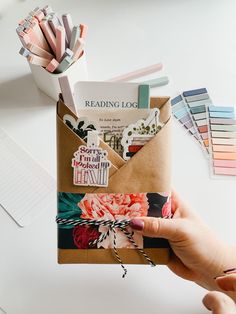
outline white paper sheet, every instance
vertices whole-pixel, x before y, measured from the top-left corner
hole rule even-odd
[[[2,130],[0,128],[0,205],[15,221],[19,226],[23,227],[30,224],[43,210],[53,210],[56,184],[54,179],[33,159]]]

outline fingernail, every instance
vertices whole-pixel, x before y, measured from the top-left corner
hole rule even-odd
[[[231,273],[235,273],[236,272],[236,268],[232,268],[224,271],[222,272],[226,274]]]
[[[133,219],[129,222],[131,223],[129,224],[131,228],[135,230],[142,231],[144,228],[144,222],[140,219]]]

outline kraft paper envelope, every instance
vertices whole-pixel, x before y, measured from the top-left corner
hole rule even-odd
[[[86,143],[63,122],[64,115],[68,114],[77,119],[74,113],[65,105],[61,96],[57,105],[57,175],[58,193],[65,195],[69,192],[69,197],[74,198],[75,193],[147,193],[170,193],[171,189],[170,150],[170,121],[171,113],[169,97],[163,97],[151,98],[150,103],[150,108],[160,108],[160,120],[164,125],[161,130],[128,161],[123,160],[113,149],[100,139],[100,147],[108,152],[108,158],[111,162],[111,166],[109,170],[109,183],[107,187],[78,186],[73,184],[73,170],[71,163],[74,154],[80,145],[86,145]],[[111,248],[90,248],[88,249],[74,248],[72,241],[68,235],[72,230],[62,229],[58,228],[58,263],[118,263]],[[170,251],[167,240],[159,239],[158,245],[153,247],[149,243],[148,248],[144,246],[144,250],[153,261],[158,264],[167,264]],[[130,248],[118,248],[117,251],[124,264],[146,264],[147,260],[144,257],[138,250]],[[153,242],[157,239],[151,239]]]

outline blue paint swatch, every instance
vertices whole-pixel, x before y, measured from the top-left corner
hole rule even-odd
[[[179,102],[183,100],[182,96],[180,95],[176,97],[171,100],[171,105],[173,106]]]
[[[179,119],[180,119],[189,113],[188,112],[184,107],[183,109],[176,111],[173,112],[175,117]]]
[[[198,89],[186,91],[183,92],[183,96],[186,97],[197,95],[207,93],[207,89],[205,88],[202,88]]]
[[[234,112],[211,112],[210,110],[209,114],[211,118],[228,118],[233,119],[234,117]]]
[[[208,107],[210,112],[234,112],[234,107],[230,106],[232,107],[218,106],[214,106],[212,105]]]

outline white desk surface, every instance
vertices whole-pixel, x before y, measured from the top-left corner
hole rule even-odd
[[[169,85],[152,91],[153,95],[173,95],[177,92],[193,88],[207,87],[215,104],[231,105],[236,103],[236,18],[236,0],[168,0],[92,1],[73,0],[61,1],[51,0],[52,7],[60,13],[71,12],[74,21],[78,23],[83,22],[89,25],[87,44],[87,56],[90,79],[102,80],[162,61],[166,67],[162,74],[167,74],[171,80]],[[122,269],[116,265],[93,266],[89,265],[57,265],[56,224],[54,220],[56,213],[56,203],[50,212],[45,212],[27,228],[20,228],[0,209],[0,306],[9,314],[46,314],[137,313],[193,314],[208,313],[200,302],[206,291],[194,284],[183,280],[174,275],[164,266],[153,268],[146,266],[129,266],[127,279],[121,279]],[[33,1],[1,0],[0,34],[1,38],[0,63],[0,125],[45,168],[55,177],[55,102],[37,90],[34,84],[26,61],[18,53],[20,43],[15,32],[17,21],[22,18],[37,5],[46,5],[44,1]],[[235,221],[236,215],[235,180],[213,180],[209,179],[208,164],[196,143],[174,121],[173,126],[173,185],[226,242],[235,243],[236,236]]]

